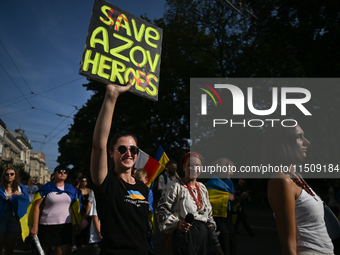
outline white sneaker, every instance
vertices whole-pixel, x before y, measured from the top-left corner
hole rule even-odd
[[[97,242],[96,244],[95,242],[94,247],[94,249],[95,255],[99,255],[100,253],[100,249]]]
[[[77,252],[77,248],[76,245],[73,245],[71,249],[71,253],[76,253]]]

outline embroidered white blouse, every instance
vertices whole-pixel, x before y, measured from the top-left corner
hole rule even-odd
[[[184,220],[186,215],[189,213],[193,214],[195,220],[205,222],[209,232],[209,237],[210,241],[214,244],[218,243],[218,236],[219,232],[216,231],[216,224],[212,216],[212,207],[209,201],[209,197],[208,192],[204,184],[197,182],[200,190],[203,203],[201,210],[198,209],[195,201],[189,192],[187,185],[186,185],[177,179],[168,183],[163,192],[158,204],[156,211],[156,218],[158,222],[160,230],[167,233],[171,233],[173,231],[177,229],[177,224],[180,220]],[[193,192],[197,200],[197,192],[196,188],[192,188]]]

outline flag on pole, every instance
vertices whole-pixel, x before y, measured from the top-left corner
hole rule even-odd
[[[148,176],[148,180],[147,185],[149,188],[150,186],[153,181],[158,175],[160,173],[165,169],[165,165],[161,165],[158,161],[147,154],[144,151],[140,150],[135,164],[135,168],[140,169],[138,168],[142,168],[147,172]]]
[[[160,164],[160,165],[164,167],[157,169],[157,170],[154,177],[152,181],[153,181],[162,173],[165,168],[166,165],[169,160],[169,159],[162,147],[159,145],[156,155],[155,160],[157,160]],[[154,182],[152,182],[151,187],[153,187]]]
[[[166,166],[166,165],[169,160],[168,156],[166,154],[161,146],[159,144],[159,147],[157,151],[155,159],[162,165]]]

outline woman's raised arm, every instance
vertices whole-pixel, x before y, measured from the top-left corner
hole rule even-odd
[[[119,95],[129,90],[132,85],[130,79],[129,82],[126,86],[120,86],[112,84],[106,85],[106,91],[104,100],[98,117],[96,123],[93,136],[90,171],[94,184],[99,186],[104,180],[108,172],[107,157],[107,144],[112,122],[113,114],[116,102]]]

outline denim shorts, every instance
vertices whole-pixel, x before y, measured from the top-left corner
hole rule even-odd
[[[12,210],[10,210],[1,218],[0,223],[0,234],[7,234],[5,233],[14,234],[21,233],[21,228],[18,221],[17,217],[14,215]]]

